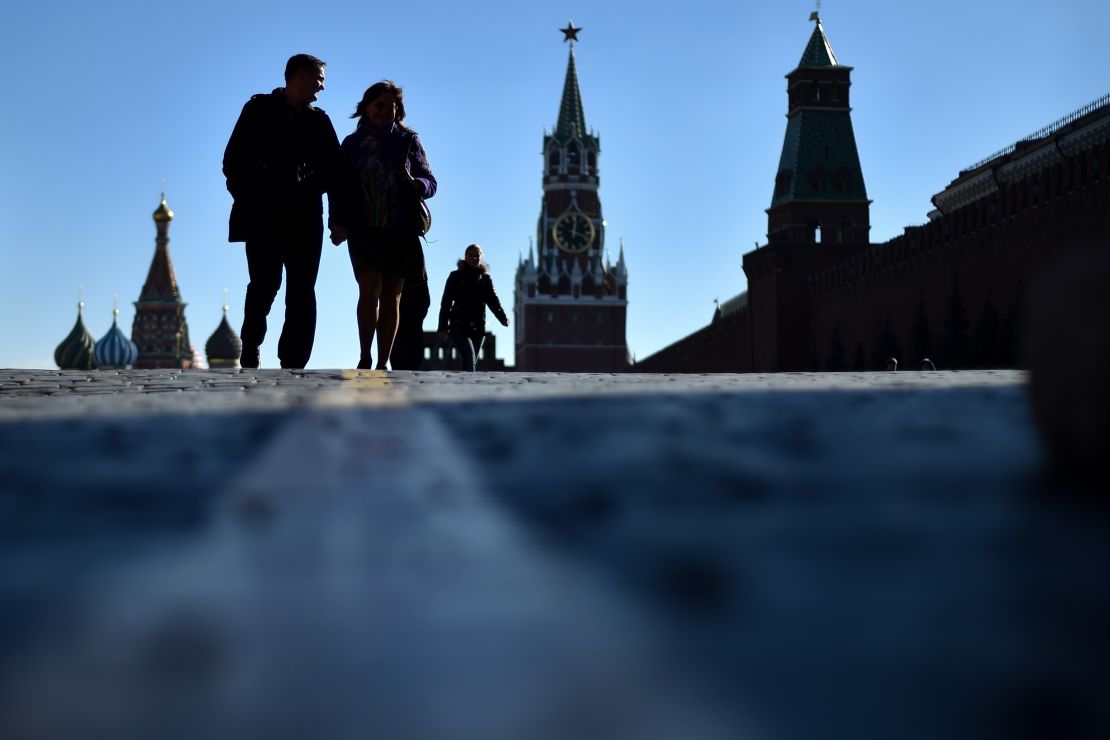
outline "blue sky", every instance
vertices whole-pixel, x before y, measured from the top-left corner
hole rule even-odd
[[[6,10],[4,42],[9,62],[0,151],[4,165],[0,181],[0,367],[53,367],[52,351],[73,325],[79,283],[84,285],[86,324],[97,339],[111,327],[112,294],[119,295],[125,332],[154,250],[153,213],[163,184],[174,212],[170,246],[194,344],[201,346],[220,320],[224,288],[229,288],[232,324],[238,328],[247,273],[241,245],[225,241],[230,200],[219,169],[224,145],[245,99],[280,85],[286,57],[303,50],[328,60],[328,81],[320,100],[343,137],[354,127],[347,117],[366,86],[385,77],[405,86],[409,121],[420,133],[440,183],[428,256],[434,302],[466,243],[482,243],[503,303],[510,309],[514,268],[533,236],[541,197],[541,137],[556,121],[567,56],[559,29],[571,18],[583,29],[576,54],[587,123],[601,136],[601,197],[613,259],[622,238],[630,272],[629,347],[642,358],[709,322],[714,298],[727,299],[745,288],[740,256],[765,239],[766,217],[785,127],[785,75],[796,65],[812,30],[813,1],[566,2],[560,7],[515,1],[391,3],[175,0],[32,3],[22,0]],[[1105,43],[1110,7],[1106,0],[892,2],[885,0],[824,1],[820,15],[839,62],[853,67],[853,122],[871,206],[872,241],[883,241],[926,219],[932,197],[964,167],[1110,91],[1110,46]],[[319,324],[311,367],[352,367],[357,360],[356,290],[345,248],[327,245],[318,284]],[[512,330],[494,324],[500,354],[512,361]],[[277,367],[275,333],[263,348],[263,366]]]

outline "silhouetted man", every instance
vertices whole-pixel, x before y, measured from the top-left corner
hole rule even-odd
[[[259,366],[259,351],[267,330],[266,318],[281,284],[283,268],[287,279],[285,320],[278,346],[278,357],[283,368],[305,368],[313,346],[316,321],[315,285],[322,251],[322,194],[328,192],[330,214],[342,205],[340,144],[328,115],[312,105],[324,88],[325,62],[305,53],[289,58],[285,71],[286,85],[267,94],[256,94],[245,104],[224,153],[223,170],[234,202],[230,217],[229,242],[244,241],[249,273],[241,335],[243,346],[240,364],[251,369]]]

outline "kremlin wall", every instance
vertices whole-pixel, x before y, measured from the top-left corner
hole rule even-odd
[[[798,68],[788,75],[788,125],[768,219],[768,244],[743,256],[749,290],[720,305],[708,325],[636,363],[636,372],[753,372],[864,370],[884,368],[889,357],[911,370],[927,358],[939,369],[1021,367],[1027,294],[1057,262],[1088,250],[1107,249],[1110,237],[1110,95],[1102,97],[962,171],[933,200],[935,207],[925,225],[907,227],[902,235],[883,243],[861,242],[869,206],[851,127],[848,94],[850,68],[839,64],[818,18]]]

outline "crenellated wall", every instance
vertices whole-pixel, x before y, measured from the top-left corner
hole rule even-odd
[[[1053,261],[1080,248],[1110,249],[1110,140],[1048,161],[1042,169],[1026,170],[1021,177],[999,182],[991,191],[946,213],[937,212],[926,225],[907,228],[903,234],[809,277],[815,369],[837,369],[836,334],[847,356],[846,369],[857,368],[860,355],[869,369],[896,348],[902,368],[928,355],[938,367],[1005,367],[1020,364],[1020,331],[1026,291]],[[960,306],[963,311],[965,347],[961,347]]]
[[[691,373],[714,372],[749,372],[752,368],[749,323],[751,318],[747,306],[716,319],[710,324],[644,359],[637,361],[632,370],[636,372],[668,372]]]

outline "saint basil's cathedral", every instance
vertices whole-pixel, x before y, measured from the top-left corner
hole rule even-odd
[[[79,300],[76,323],[71,331],[55,350],[55,361],[59,368],[80,370],[137,368],[142,369],[173,368],[184,369],[205,367],[206,362],[189,340],[189,329],[185,316],[185,303],[182,298],[169,250],[169,228],[175,214],[169,209],[164,196],[152,217],[156,228],[155,252],[135,307],[135,314],[129,339],[118,326],[119,307],[114,308],[112,328],[96,342],[84,324],[84,302]],[[206,344],[207,367],[238,367],[242,344],[227,320],[228,305],[224,305],[224,317]]]

